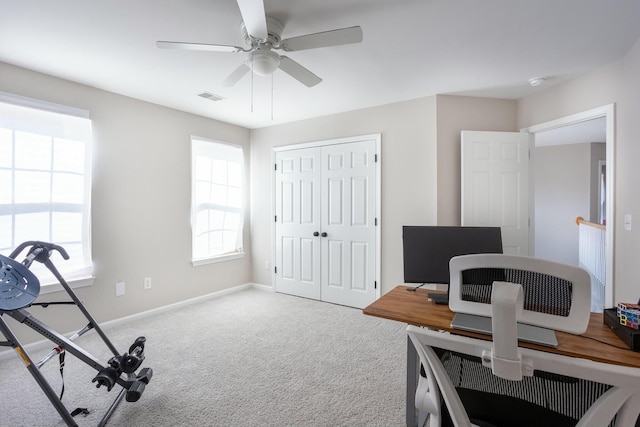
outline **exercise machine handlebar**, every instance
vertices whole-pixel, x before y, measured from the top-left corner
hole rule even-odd
[[[58,245],[49,242],[35,241],[26,241],[17,246],[10,255],[10,258],[16,259],[17,256],[26,248],[30,246],[31,248],[28,253],[27,257],[24,262],[27,267],[35,260],[44,263],[49,259],[53,251],[59,252],[66,261],[70,258],[68,254],[64,248]]]

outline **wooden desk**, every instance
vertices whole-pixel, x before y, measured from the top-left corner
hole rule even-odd
[[[431,290],[419,289],[415,292],[407,291],[408,287],[404,286],[398,286],[364,309],[363,314],[397,321],[413,325],[447,331],[460,335],[486,340],[490,340],[491,336],[453,329],[450,325],[454,315],[447,305],[438,305],[428,300],[427,294],[435,292]],[[586,333],[581,336],[560,332],[556,332],[559,347],[553,348],[522,342],[518,343],[522,347],[577,358],[591,360],[597,362],[627,367],[640,368],[640,353],[631,351],[603,322],[603,316],[599,314],[591,314],[590,322]],[[413,426],[418,425],[414,404],[415,392],[417,381],[417,356],[412,344],[408,340],[407,347],[407,426]]]

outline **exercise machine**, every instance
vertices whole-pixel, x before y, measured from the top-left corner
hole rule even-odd
[[[57,251],[65,260],[70,258],[64,248],[55,244],[38,241],[29,241],[21,244],[7,257],[0,254],[0,332],[4,335],[5,341],[0,341],[0,346],[12,347],[21,359],[30,373],[68,426],[77,426],[72,414],[67,409],[39,369],[58,354],[62,367],[64,354],[68,352],[97,371],[96,375],[92,380],[98,389],[104,386],[109,392],[117,385],[122,388],[100,422],[99,426],[105,425],[123,399],[129,402],[135,402],[139,400],[153,375],[152,369],[147,367],[138,370],[144,360],[145,337],[138,337],[126,352],[120,354],[51,261],[51,256]],[[88,321],[87,325],[68,338],[36,318],[26,308],[33,306],[47,307],[58,304],[75,305]],[[4,320],[5,315],[30,328],[54,343],[56,347],[39,362],[34,362]],[[40,293],[40,284],[38,279],[29,268],[34,261],[42,263],[53,274],[70,297],[72,301],[50,302],[34,302]],[[74,342],[77,338],[94,329],[113,355],[105,364],[101,362]],[[15,259],[27,248],[27,256],[20,262]]]

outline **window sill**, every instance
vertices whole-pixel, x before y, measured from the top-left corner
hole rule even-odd
[[[67,284],[73,289],[84,287],[92,286],[95,280],[95,277],[81,277],[67,280]],[[40,294],[47,294],[62,291],[64,291],[64,289],[60,283],[51,283],[47,284],[41,284]]]
[[[196,259],[192,259],[192,266],[198,266],[202,265],[215,263],[227,261],[229,260],[240,259],[244,257],[244,252],[239,252],[237,253],[227,254],[223,255],[205,258]]]

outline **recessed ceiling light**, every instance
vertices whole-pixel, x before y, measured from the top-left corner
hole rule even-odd
[[[529,84],[533,87],[535,87],[540,85],[547,79],[544,77],[536,77],[529,79]]]

